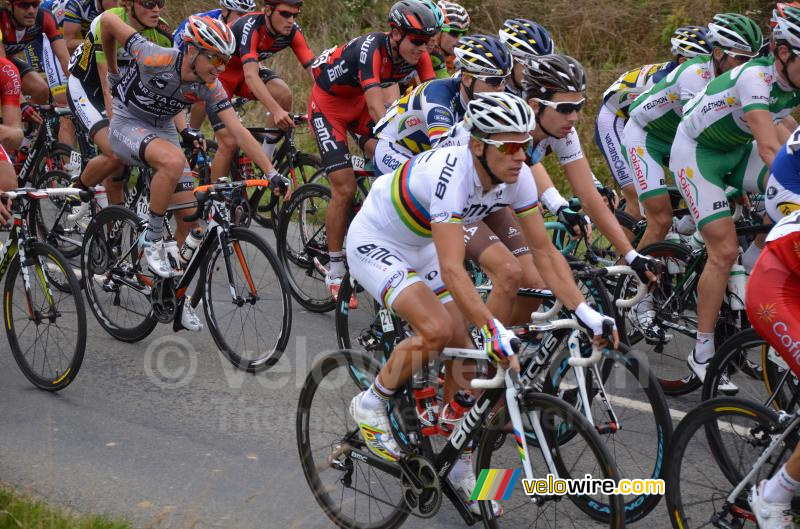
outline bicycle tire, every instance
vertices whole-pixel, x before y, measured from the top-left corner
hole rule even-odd
[[[540,422],[547,438],[547,444],[560,476],[574,457],[579,457],[581,464],[589,475],[619,481],[619,475],[614,461],[591,424],[576,410],[556,397],[527,390],[520,399],[520,408],[525,421],[529,412],[543,414]],[[602,524],[602,527],[621,528],[625,526],[624,508],[621,496],[608,495],[608,503],[583,495],[570,495],[560,501],[547,500],[540,506],[535,506],[520,487],[514,487],[509,500],[503,502],[506,512],[502,517],[495,518],[488,501],[479,501],[485,529],[514,526],[514,517],[522,517],[524,527],[564,527],[569,524],[563,521],[567,514],[552,516],[522,508],[527,505],[532,509],[542,508],[549,505],[566,509],[571,505],[578,509],[573,513],[582,518],[577,524],[573,521],[572,526],[590,527],[583,517],[588,516]],[[486,468],[519,468],[518,446],[514,435],[507,435],[510,426],[507,409],[504,405],[487,425],[478,443],[476,474]],[[573,445],[557,440],[560,424],[571,424],[576,433],[570,441]],[[540,459],[530,462],[535,470],[547,469],[547,465]],[[496,456],[505,447],[511,453],[500,461]],[[539,447],[529,449],[530,458],[534,457]],[[577,449],[578,438],[585,442]],[[541,520],[543,525],[535,525]],[[591,456],[594,463],[589,462]]]
[[[117,250],[110,247],[106,232],[107,226],[121,227],[120,245],[124,237],[130,245],[137,244],[140,231],[143,227],[143,222],[133,211],[121,206],[109,206],[99,211],[92,220],[87,228],[81,255],[81,267],[82,279],[89,306],[98,322],[108,334],[118,340],[131,343],[139,341],[148,336],[155,328],[158,322],[152,313],[149,295],[145,287],[134,297],[129,298],[129,307],[121,307],[122,297],[121,293],[126,283],[121,279],[129,274],[133,278],[138,273],[142,275],[152,275],[145,266],[140,267],[138,254],[125,261],[125,273],[114,278],[107,266]],[[112,306],[120,307],[125,312],[118,315],[128,315],[137,319],[131,324],[121,323],[118,318],[112,317],[102,307],[102,302],[111,297]]]
[[[87,333],[85,309],[78,280],[66,258],[55,247],[34,241],[26,246],[26,257],[38,263],[39,273],[28,281],[32,294],[36,286],[40,286],[44,302],[57,314],[48,316],[38,315],[32,320],[29,311],[34,307],[37,313],[43,313],[34,295],[22,302],[24,317],[19,319],[12,315],[17,293],[15,287],[18,283],[24,286],[24,282],[17,280],[22,268],[18,252],[10,265],[6,276],[4,296],[4,310],[7,336],[12,353],[19,367],[27,379],[38,388],[49,391],[59,391],[68,386],[78,374],[84,357]],[[55,309],[46,299],[45,288],[54,274],[63,274],[62,284],[69,286],[70,292],[50,290],[53,300],[71,299],[74,304],[74,318],[69,316],[70,312],[61,308]],[[27,347],[21,343],[19,335],[34,320],[36,338],[31,346]],[[38,362],[35,356],[38,349],[38,342],[46,332],[48,341],[42,345],[45,360],[41,362],[41,370],[36,369]],[[65,327],[56,323],[65,318],[75,325],[74,330],[77,334],[73,342],[64,331]],[[64,359],[54,358],[54,350],[63,346],[67,348]],[[42,263],[44,257],[53,261],[54,269]],[[50,340],[50,332],[53,324],[59,333]],[[33,362],[26,355],[35,345]],[[23,329],[18,328],[17,322],[22,322]],[[49,374],[42,371],[55,368]],[[74,349],[69,345],[74,342]],[[46,326],[46,331],[40,328]]]
[[[653,306],[658,308],[659,315],[670,318],[670,322],[686,329],[682,332],[672,332],[672,340],[651,344],[647,343],[642,334],[629,324],[627,318],[635,316],[635,307],[626,313],[619,311],[616,318],[620,336],[625,336],[628,343],[647,354],[664,392],[667,396],[676,396],[690,393],[701,387],[701,381],[694,376],[686,363],[686,359],[694,345],[696,329],[696,318],[691,318],[691,311],[695,309],[695,300],[696,292],[691,294],[692,298],[688,306],[676,305],[674,301],[669,307],[665,304],[674,291],[675,282],[684,279],[683,272],[669,274],[669,265],[674,263],[678,270],[684,270],[692,258],[692,251],[684,245],[667,241],[662,241],[638,250],[641,254],[669,261],[668,266],[653,292],[654,299]],[[623,299],[630,296],[630,279],[619,280],[614,295],[614,299]],[[669,334],[671,328],[667,328],[664,333]],[[680,344],[672,342],[678,337]],[[675,346],[665,351],[671,344]]]
[[[231,246],[231,271],[235,272],[243,269],[235,267],[235,263],[242,263],[244,259],[250,263],[243,272],[241,280],[249,285],[239,290],[238,286],[228,283],[225,262],[219,258],[226,254],[216,241],[209,249],[202,267],[203,303],[206,320],[215,343],[222,353],[237,367],[252,373],[260,372],[274,365],[280,359],[289,341],[292,319],[291,300],[282,267],[268,243],[256,233],[246,228],[232,227],[228,235]],[[233,310],[247,306],[246,314],[233,318],[242,324],[243,331],[231,331],[239,336],[246,341],[241,347],[228,336],[228,331],[234,329],[233,321],[221,322],[220,318],[228,309]],[[267,350],[248,349],[244,330],[256,331],[255,347],[270,346]],[[218,272],[225,281],[219,289],[220,305],[215,305],[216,293],[214,289],[214,279]],[[265,303],[270,307],[256,318],[253,312],[257,302]],[[231,303],[231,287],[235,290],[242,304]],[[243,242],[253,246],[255,252],[246,256],[248,249],[242,250]],[[260,274],[260,279],[265,279],[269,271],[268,285],[259,280],[256,286],[255,275]],[[281,322],[276,326],[270,326],[269,321],[274,321],[279,309],[281,314],[276,318]],[[259,253],[266,259],[255,264],[255,253]],[[250,351],[255,351],[255,356],[248,358],[243,355]],[[272,337],[273,343],[267,338],[262,338],[261,331]]]
[[[300,173],[298,188],[303,185],[310,182],[312,176],[322,168],[322,164],[321,159],[317,156],[309,153],[301,152],[297,152],[294,158],[292,165],[293,169],[289,169],[289,165],[286,161],[277,168],[290,179],[294,177],[290,174],[286,175],[285,173],[289,173],[293,170]],[[257,223],[263,227],[271,227],[277,237],[281,215],[281,209],[278,204],[278,198],[273,195],[268,206],[269,218],[261,213],[258,207],[253,208],[253,218]],[[314,169],[310,172],[308,168]]]
[[[650,369],[647,356],[620,343],[619,350],[604,349],[599,371],[602,383],[614,411],[621,424],[616,425],[616,430],[600,437],[601,441],[609,440],[609,452],[615,454],[620,477],[631,479],[663,479],[665,470],[664,457],[672,435],[673,429],[669,406],[656,377]],[[562,350],[549,367],[542,392],[558,397],[581,411],[582,406],[576,386],[577,380],[568,377],[572,370],[567,361],[570,356],[567,350]],[[657,506],[661,499],[660,495],[640,494],[624,502],[626,523],[632,523],[643,518]],[[591,403],[601,405],[592,412],[596,425],[600,428],[599,419],[608,418],[602,414],[604,402],[599,396],[599,385],[594,377],[587,374],[587,394]],[[650,458],[654,462],[649,468],[640,464],[641,458]],[[645,452],[644,445],[656,440],[655,450]],[[649,475],[634,475],[638,466]],[[626,371],[629,376],[621,378],[618,368]],[[619,467],[623,462],[632,464],[631,469]],[[605,429],[613,429],[612,425],[603,425]],[[626,451],[632,458],[622,456]],[[625,438],[626,444],[622,444],[621,438]]]
[[[325,214],[331,198],[331,191],[326,187],[316,184],[306,184],[298,189],[284,207],[276,241],[278,257],[284,268],[292,295],[305,310],[317,313],[329,312],[335,308],[335,304],[326,286],[324,269],[329,261],[325,223]]]
[[[745,449],[758,448],[755,435],[761,429],[765,429],[777,423],[777,413],[763,406],[748,400],[732,397],[722,397],[703,402],[689,412],[676,428],[667,456],[667,470],[665,479],[667,512],[673,527],[677,529],[688,529],[701,526],[712,526],[711,518],[720,514],[716,509],[729,494],[734,484],[738,484],[762,451],[754,450],[749,463],[745,461]],[[737,458],[742,463],[743,471],[731,468],[731,460],[724,449],[720,453],[721,432],[726,433],[726,439],[734,439],[736,435],[748,435],[741,451],[737,450]],[[742,526],[748,519],[752,520],[746,496],[749,490],[747,486],[735,503],[738,511],[732,515],[739,517],[739,525],[728,526]],[[691,484],[694,470],[698,472],[694,483],[702,483],[701,487],[694,486],[685,494],[692,497],[688,506],[683,500],[682,486]],[[705,515],[700,511],[704,503],[709,504],[714,510],[711,515]],[[701,492],[712,497],[706,501],[699,497]],[[715,462],[716,467],[708,463]],[[696,437],[697,432],[703,433]]]
[[[32,201],[30,205],[28,220],[30,231],[41,241],[53,245],[67,258],[72,258],[80,255],[84,233],[90,219],[88,214],[83,218],[70,223],[67,218],[68,213],[63,212],[58,228],[55,224],[55,218],[66,206],[66,197],[56,196],[40,200]],[[73,181],[71,175],[61,170],[50,170],[37,177],[35,187],[39,188],[62,187],[69,187]],[[48,212],[55,208],[55,214],[45,214],[45,205],[53,206],[47,208]]]
[[[409,514],[399,506],[404,505],[401,493],[397,495],[394,507],[386,507],[390,512],[377,521],[356,519],[362,514],[369,517],[380,507],[357,513],[358,503],[353,501],[353,515],[349,513],[349,494],[358,495],[358,488],[349,486],[340,477],[333,465],[335,450],[341,445],[340,438],[344,438],[352,428],[358,436],[358,428],[350,417],[348,409],[351,398],[364,389],[364,385],[374,379],[380,368],[380,363],[359,351],[342,350],[326,354],[316,362],[307,375],[299,396],[296,420],[296,438],[299,457],[305,478],[317,502],[327,517],[339,527],[350,529],[392,529],[401,526]],[[373,481],[380,483],[387,496],[393,496],[385,488],[392,485],[386,474],[380,474]],[[353,367],[370,379],[360,383],[352,375]],[[355,468],[362,468],[357,459],[348,459],[348,463]],[[337,411],[316,411],[317,406],[329,407]],[[365,471],[355,472],[356,484]],[[332,427],[329,423],[340,420],[343,424]],[[331,475],[335,478],[328,484],[322,482]],[[334,372],[337,368],[345,371],[340,376]],[[374,467],[366,466],[367,472],[374,471]],[[342,487],[341,493],[331,489]],[[326,433],[326,440],[318,439]],[[332,441],[327,441],[327,436],[332,436]],[[333,373],[332,380],[326,378]],[[344,503],[347,492],[348,503]],[[314,429],[318,424],[320,432]]]
[[[378,316],[379,304],[362,288],[354,283],[348,271],[342,280],[339,292],[339,301],[336,305],[335,316],[335,324],[338,347],[342,349],[363,349],[376,358],[380,358],[382,354],[380,344],[382,329]],[[349,301],[354,294],[358,302],[358,307],[350,310]]]

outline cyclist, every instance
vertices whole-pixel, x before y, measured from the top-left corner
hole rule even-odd
[[[596,119],[595,140],[626,200],[625,212],[637,219],[641,218],[641,211],[629,165],[625,159],[624,148],[621,142],[622,130],[628,118],[629,107],[636,97],[658,82],[688,58],[693,58],[699,53],[710,53],[709,47],[699,44],[702,40],[702,28],[692,26],[677,28],[672,37],[674,60],[655,64],[648,64],[624,73],[603,93],[603,103]],[[677,47],[677,41],[684,44]]]
[[[457,3],[445,0],[441,0],[437,3],[444,15],[444,23],[439,34],[430,41],[432,45],[429,49],[433,69],[437,78],[446,78],[456,72],[454,50],[458,40],[468,32],[470,24],[470,18],[466,9]]]
[[[230,26],[236,38],[236,49],[226,69],[219,77],[229,97],[241,96],[251,100],[258,100],[270,114],[267,118],[267,126],[286,129],[294,125],[289,112],[292,107],[292,93],[287,84],[273,71],[259,66],[260,61],[290,46],[296,57],[313,81],[311,67],[314,57],[296,22],[303,4],[302,0],[267,0],[263,12],[244,15]],[[211,165],[211,177],[213,181],[229,172],[231,158],[238,147],[230,131],[226,130],[213,113],[209,111],[208,115],[216,134],[218,148]],[[264,149],[268,157],[272,157],[276,143],[264,143]]]
[[[5,56],[10,58],[19,71],[22,81],[22,92],[31,96],[32,102],[39,104],[48,104],[51,91],[60,103],[64,93],[66,79],[63,72],[67,71],[69,55],[63,37],[52,14],[40,7],[39,0],[16,0],[8,3],[6,7],[0,8],[0,29],[2,36]],[[44,81],[35,68],[15,55],[26,53],[29,59],[37,62],[47,74],[48,82]]]
[[[17,188],[19,184],[16,173],[13,166],[13,162],[8,153],[12,152],[20,146],[23,138],[23,133],[21,127],[21,111],[20,107],[21,81],[18,70],[8,58],[0,58],[0,106],[2,110],[2,124],[0,124],[0,192]],[[4,224],[11,216],[9,209],[0,200],[0,224]]]
[[[754,21],[744,15],[726,13],[715,15],[708,27],[708,32],[697,30],[685,33],[684,38],[672,44],[700,53],[669,74],[632,103],[629,110],[630,116],[622,136],[623,151],[632,168],[634,185],[639,198],[647,213],[647,228],[639,244],[641,248],[664,239],[672,224],[672,206],[666,185],[663,168],[666,164],[678,124],[682,115],[682,107],[708,84],[710,80],[754,57],[754,51],[741,50],[758,50],[761,43],[761,33]],[[699,51],[712,47],[711,53]]]
[[[326,284],[335,300],[346,269],[343,249],[347,212],[355,192],[355,179],[346,136],[348,132],[360,135],[363,148],[371,135],[372,124],[379,122],[386,112],[382,87],[395,84],[415,69],[423,82],[435,78],[426,45],[439,29],[433,12],[425,4],[412,0],[402,0],[392,6],[389,15],[390,32],[373,32],[354,39],[343,45],[323,52],[314,64],[315,83],[310,96],[308,113],[310,125],[315,134],[319,151],[331,185],[332,197],[326,216],[326,226],[331,266],[326,275]]]
[[[173,119],[193,102],[200,99],[205,100],[209,110],[214,110],[245,152],[272,179],[274,187],[282,187],[285,181],[274,169],[258,143],[239,121],[218,79],[218,75],[236,48],[233,33],[222,21],[204,17],[190,17],[185,30],[186,50],[182,52],[172,47],[161,47],[151,42],[113,13],[105,13],[100,17],[102,45],[105,50],[115,49],[115,41],[123,45],[126,50],[135,60],[120,79],[115,53],[106,54],[109,75],[112,79],[113,109],[109,130],[111,147],[118,158],[128,165],[148,165],[154,169],[151,185],[148,227],[143,231],[139,242],[150,268],[162,278],[176,275],[165,255],[162,239],[164,216],[169,202],[184,203],[192,201],[193,178],[179,143]],[[194,224],[184,220],[187,210],[176,212],[176,238],[180,245]],[[203,328],[195,315],[192,330]]]
[[[800,209],[800,164],[800,126],[791,135],[786,143],[775,156],[770,172],[765,194],[765,207],[767,213],[774,223],[788,215]]]
[[[117,0],[68,0],[64,8],[61,21],[56,15],[56,21],[61,25],[67,48],[70,54],[82,43],[90,28],[91,23],[99,14],[108,9],[117,7],[118,3]]]
[[[68,102],[79,126],[87,132],[89,137],[100,149],[100,153],[88,162],[76,185],[83,188],[94,187],[103,181],[110,204],[123,204],[123,182],[113,182],[113,177],[121,174],[124,169],[124,163],[114,155],[109,138],[109,115],[112,108],[112,96],[107,77],[107,53],[103,50],[100,18],[95,18],[84,41],[73,55],[69,68],[70,76],[68,80]],[[122,6],[107,10],[109,16],[113,15],[132,27],[146,39],[162,47],[171,46],[171,34],[165,21],[159,17],[164,0],[123,0]],[[124,74],[135,59],[122,47],[116,46],[113,51],[120,74]],[[88,204],[82,203],[79,210],[73,212],[74,217],[88,210]]]
[[[754,328],[780,355],[795,377],[800,376],[800,366],[798,362],[797,345],[800,340],[800,266],[797,249],[800,245],[800,210],[795,210],[778,222],[768,235],[766,246],[752,271],[746,293],[746,305],[748,318]],[[800,444],[780,469],[769,479],[752,486],[748,499],[758,525],[762,529],[792,529],[791,503],[794,496],[800,494]],[[798,174],[795,169],[793,178],[798,181]]]
[[[542,26],[530,20],[522,19],[509,19],[504,22],[503,26],[499,31],[500,40],[504,43],[511,54],[514,64],[511,77],[506,84],[506,91],[522,97],[523,93],[523,88],[522,84],[524,67],[531,60],[538,56],[552,54],[554,50],[554,45],[550,33]]]
[[[399,445],[392,435],[385,402],[419,369],[448,346],[456,347],[468,345],[467,320],[481,329],[486,353],[493,361],[510,360],[517,370],[518,364],[510,347],[511,334],[482,301],[463,266],[464,254],[463,223],[475,222],[498,208],[512,207],[548,285],[570,310],[595,333],[597,342],[603,344],[602,329],[605,318],[589,307],[576,287],[569,266],[550,241],[537,208],[536,186],[525,163],[525,148],[531,143],[529,132],[536,125],[530,107],[519,97],[501,92],[479,94],[468,105],[465,119],[470,126],[471,139],[467,145],[437,149],[417,156],[401,165],[394,173],[379,176],[348,230],[347,252],[352,274],[376,300],[408,322],[416,334],[399,343],[369,389],[353,397],[349,409],[369,449],[378,456],[392,461],[401,457]],[[472,511],[478,513],[478,504],[467,502],[476,481],[470,460],[462,459],[454,465],[448,477]],[[446,402],[468,376],[457,362],[447,367],[444,396]]]
[[[705,241],[708,257],[697,287],[698,300],[697,305],[698,328],[696,345],[688,358],[688,365],[697,377],[703,380],[709,362],[714,354],[714,332],[729,273],[738,256],[739,246],[725,192],[726,185],[742,190],[757,192],[764,189],[765,175],[790,132],[777,123],[800,103],[800,64],[794,56],[800,52],[800,39],[795,32],[800,19],[800,9],[789,7],[776,19],[777,25],[773,30],[775,46],[771,56],[752,60],[715,78],[686,105],[670,153],[669,168]],[[760,31],[752,48],[742,48],[739,53],[756,54],[761,44]],[[736,387],[730,384],[724,389],[734,393]]]
[[[245,14],[255,10],[256,5],[254,0],[220,0],[220,8],[203,13],[199,13],[194,16],[206,16],[221,20],[229,26]],[[199,129],[205,117],[205,110],[203,102],[198,102],[193,104],[190,110],[189,126],[193,129]],[[183,40],[183,33],[188,17],[177,27],[173,34],[173,46],[183,51],[185,44]]]

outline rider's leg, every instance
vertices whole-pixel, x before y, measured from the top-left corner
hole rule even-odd
[[[22,88],[23,94],[31,96],[31,102],[35,104],[44,105],[48,103],[50,99],[50,91],[47,84],[37,72],[32,69],[30,69],[25,73],[20,72],[22,76]]]
[[[75,136],[76,132],[74,123],[71,119],[64,117],[59,120],[59,127],[58,138],[59,142],[69,146],[75,146]],[[67,106],[67,94],[65,89],[62,91],[57,92],[54,96],[54,101],[57,106]]]
[[[109,138],[108,127],[104,126],[94,134],[93,139],[102,152],[90,160],[80,177],[81,184],[87,187],[94,187],[102,182],[106,190],[109,204],[116,205],[122,204],[124,199],[123,192],[124,182],[113,181],[113,177],[122,174],[125,165],[113,154]]]
[[[200,101],[193,104],[190,108],[189,122],[189,126],[194,129],[200,129],[206,117],[206,113],[205,102]]]
[[[183,175],[186,160],[180,148],[167,139],[154,137],[149,141],[144,149],[145,162],[155,170],[150,185],[150,218],[148,223],[146,239],[151,240],[158,240],[162,237],[164,216],[168,206],[173,200],[174,191]]]
[[[510,250],[504,246],[493,232],[481,222],[465,226],[465,239],[469,238],[467,242],[467,256],[471,258],[477,254],[480,267],[491,278],[491,291],[486,302],[489,311],[501,322],[506,323],[511,320],[513,309],[513,300],[522,284],[523,272],[519,262],[514,257]],[[475,230],[474,234],[469,230]],[[488,236],[483,234],[488,232]]]
[[[642,219],[641,208],[636,190],[632,183],[621,188],[623,196],[626,198],[626,205],[624,211],[637,220]]]
[[[265,80],[265,85],[274,99],[282,108],[288,112],[292,110],[293,99],[291,91],[287,83],[274,74]],[[271,160],[278,143],[263,143],[263,150]],[[267,127],[275,127],[276,125],[272,115],[268,114],[266,118]],[[274,139],[278,135],[272,135]]]
[[[670,197],[668,193],[661,193],[663,194],[653,195],[643,201],[647,217],[647,226],[644,234],[638,245],[638,248],[644,248],[650,244],[664,240],[672,225],[673,212]]]
[[[343,249],[346,230],[348,212],[352,204],[356,188],[355,176],[352,168],[346,168],[328,173],[332,196],[326,215],[326,229],[329,253],[331,259],[329,273],[330,278],[342,278],[346,271]]]
[[[215,182],[220,178],[229,175],[230,171],[231,161],[237,149],[237,145],[235,139],[226,128],[222,127],[215,130],[215,137],[218,146],[210,165],[210,171],[211,181]]]

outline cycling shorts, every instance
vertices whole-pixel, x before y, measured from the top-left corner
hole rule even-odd
[[[700,145],[686,134],[683,122],[678,127],[671,151],[669,168],[682,195],[699,229],[719,218],[730,217],[731,213],[725,191],[726,186],[750,192],[763,192],[763,183],[768,169],[760,158],[755,141],[750,143],[724,151],[712,149]]]
[[[255,100],[257,99],[246,82],[244,76],[244,71],[240,69],[227,69],[219,76],[219,80],[225,89],[229,99],[238,96],[250,100]],[[260,78],[266,84],[275,79],[280,79],[280,76],[276,74],[273,70],[260,66]],[[207,111],[207,115],[214,131],[220,130],[224,126],[215,112],[211,111]]]
[[[651,197],[668,194],[665,177],[665,166],[668,162],[671,145],[662,141],[647,133],[635,120],[631,119],[626,124],[622,135],[623,151],[627,165],[631,168],[632,180],[640,201],[644,201]]]
[[[328,172],[332,172],[352,167],[347,139],[348,132],[366,137],[371,137],[373,124],[363,95],[351,98],[344,98],[331,95],[315,85],[309,99],[308,111],[310,126],[315,135],[323,166]]]
[[[598,113],[596,121],[595,140],[598,147],[603,154],[613,176],[618,185],[623,188],[629,185],[633,182],[631,171],[623,155],[624,149],[621,138],[623,129],[627,121],[603,105]]]
[[[773,222],[777,222],[785,216],[800,208],[800,195],[785,188],[777,179],[774,175],[770,174],[767,184],[765,194],[765,203],[766,211]]]
[[[787,238],[792,238],[788,243],[800,245],[800,233],[794,233],[767,244],[751,273],[746,293],[746,305],[748,317],[753,327],[779,354],[796,376],[800,376],[800,275],[792,271],[771,245],[780,242]]]
[[[90,139],[94,140],[95,134],[102,129],[108,127],[109,123],[104,106],[105,104],[101,87],[93,88],[87,91],[77,76],[70,76],[67,85],[67,100],[69,107],[81,127],[88,132]]]
[[[181,149],[177,131],[172,122],[168,122],[164,127],[143,126],[141,122],[120,116],[118,112],[113,112],[109,128],[109,135],[111,147],[115,155],[126,165],[135,165],[141,167],[149,167],[145,161],[145,151],[148,145],[157,138],[165,139]],[[195,181],[188,163],[186,161],[183,172],[176,187],[174,192],[191,191],[195,188]]]
[[[479,263],[479,256],[488,248],[498,242],[506,246],[515,257],[530,254],[529,247],[516,217],[510,207],[504,207],[475,223],[464,226],[464,235],[466,250],[466,257],[475,262]]]
[[[24,52],[27,62],[16,58],[11,59],[20,71],[21,78],[31,72],[38,72],[43,74],[52,95],[55,96],[65,92],[67,83],[67,76],[63,71],[53,49],[50,41],[44,34],[40,40],[33,41],[26,47]],[[23,67],[25,64],[27,68]]]
[[[350,273],[369,294],[386,308],[391,310],[393,304],[399,294],[408,287],[418,282],[424,282],[443,304],[453,301],[451,294],[445,287],[441,275],[438,258],[433,241],[424,247],[406,245],[391,239],[371,225],[363,216],[357,215],[349,227],[346,238],[347,260]]]

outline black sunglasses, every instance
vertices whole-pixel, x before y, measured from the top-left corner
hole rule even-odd
[[[537,98],[533,98],[543,105],[555,109],[559,113],[568,115],[574,112],[581,112],[586,100],[584,98],[577,102],[561,102],[557,103],[550,101]]]
[[[280,16],[286,19],[290,19],[294,18],[295,19],[299,16],[300,12],[296,12],[283,10],[279,10],[278,13]]]
[[[143,8],[148,9],[154,9],[155,7],[162,8],[165,6],[165,0],[138,0],[138,2]]]

